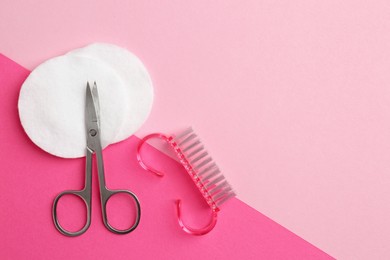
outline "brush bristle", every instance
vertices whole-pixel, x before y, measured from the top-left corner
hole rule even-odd
[[[208,203],[213,209],[217,209],[225,202],[236,195],[229,183],[228,183],[216,164],[205,149],[197,135],[194,132],[192,128],[188,128],[171,140],[171,144],[174,148],[179,157],[181,162],[184,166]]]

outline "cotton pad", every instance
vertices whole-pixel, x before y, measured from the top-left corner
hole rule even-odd
[[[22,86],[20,93],[18,105],[20,119],[23,127],[27,134],[34,143],[47,152],[60,157],[71,158],[81,157],[85,155],[86,143],[85,120],[85,101],[86,83],[96,81],[99,95],[101,128],[101,141],[103,147],[113,143],[125,120],[126,112],[128,108],[128,101],[126,89],[124,82],[115,70],[103,62],[83,56],[67,55],[50,59],[43,63],[33,70]]]
[[[126,96],[128,106],[128,110],[123,112],[125,119],[124,123],[114,139],[114,142],[118,142],[127,138],[140,128],[148,116],[151,110],[153,101],[153,89],[150,77],[143,63],[132,53],[125,49],[112,44],[100,43],[95,43],[82,48],[74,50],[68,53],[67,56],[72,56],[87,57],[105,63],[115,70],[124,82],[125,86]]]

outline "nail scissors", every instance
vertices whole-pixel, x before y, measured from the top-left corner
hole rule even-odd
[[[85,185],[82,190],[70,190],[64,191],[57,196],[54,200],[52,211],[53,220],[56,228],[63,234],[69,236],[78,236],[84,233],[89,227],[91,223],[91,195],[92,173],[92,156],[95,154],[97,165],[100,193],[102,213],[103,222],[107,229],[112,232],[118,234],[126,234],[135,230],[139,223],[141,213],[139,200],[135,194],[128,190],[111,190],[106,187],[105,181],[103,161],[102,150],[100,136],[100,115],[99,117],[100,108],[96,83],[96,81],[92,88],[87,81],[86,94],[85,118],[87,142],[86,147],[86,168]],[[77,196],[83,200],[86,206],[87,219],[83,228],[75,232],[68,231],[61,226],[58,220],[57,211],[58,201],[65,195],[73,195]],[[119,193],[123,193],[128,195],[135,201],[136,215],[134,224],[129,229],[116,229],[115,227],[111,226],[107,218],[107,202],[112,196]]]

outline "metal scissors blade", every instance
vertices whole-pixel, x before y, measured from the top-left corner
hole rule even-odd
[[[85,116],[86,133],[87,139],[87,148],[94,152],[98,149],[101,149],[101,145],[99,136],[100,134],[100,106],[97,88],[96,82],[95,81],[92,87],[87,81],[86,95]]]
[[[86,124],[93,122],[93,123],[97,122],[97,123],[100,128],[100,108],[99,97],[96,83],[95,81],[92,87],[91,86],[88,81],[87,83],[86,94],[86,109],[87,113],[86,118]]]

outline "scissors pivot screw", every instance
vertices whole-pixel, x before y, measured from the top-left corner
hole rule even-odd
[[[95,129],[91,129],[89,132],[91,136],[96,136],[97,132]]]

